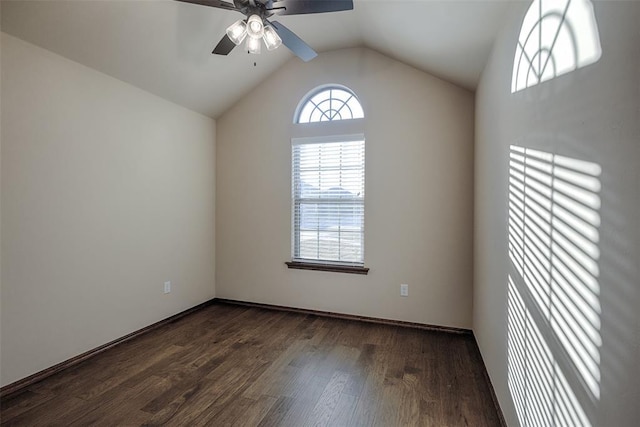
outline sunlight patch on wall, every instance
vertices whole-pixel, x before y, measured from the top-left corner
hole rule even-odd
[[[508,278],[508,383],[522,426],[571,425],[589,426],[592,409],[600,397],[600,349],[602,345],[600,317],[601,313],[599,275],[600,180],[601,168],[596,164],[514,145],[510,147],[509,174],[508,250],[513,269]]]
[[[593,6],[590,0],[534,0],[527,12],[523,21],[514,59],[511,92],[513,93],[597,62],[601,55],[600,41]]]

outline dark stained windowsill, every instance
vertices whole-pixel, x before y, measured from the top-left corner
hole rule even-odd
[[[351,266],[331,264],[311,263],[296,261],[285,262],[289,269],[299,269],[306,270],[323,271],[344,273],[357,274],[368,275],[369,268],[357,266]]]

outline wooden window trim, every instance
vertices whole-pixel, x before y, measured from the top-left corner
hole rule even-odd
[[[331,264],[318,263],[312,262],[291,261],[284,263],[291,269],[298,269],[305,270],[322,271],[344,273],[367,275],[369,270],[369,268],[361,266],[354,266]]]

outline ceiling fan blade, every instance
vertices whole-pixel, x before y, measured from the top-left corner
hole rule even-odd
[[[332,12],[349,10],[353,9],[353,0],[281,0],[273,2],[271,10],[278,15],[289,15],[306,14]]]
[[[212,52],[213,54],[224,55],[228,55],[236,46],[234,42],[225,34],[225,35],[220,41],[217,45]]]
[[[304,61],[307,62],[316,57],[317,53],[298,36],[286,27],[277,21],[270,22],[270,23],[282,40],[282,43],[293,52],[293,53]]]
[[[221,0],[176,0],[176,1],[195,4],[211,7],[237,11],[238,10],[235,5],[225,1]]]

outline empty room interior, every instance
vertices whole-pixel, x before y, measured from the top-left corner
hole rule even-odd
[[[639,426],[640,417],[640,1],[555,0],[274,0],[0,1],[0,425],[419,426]]]

